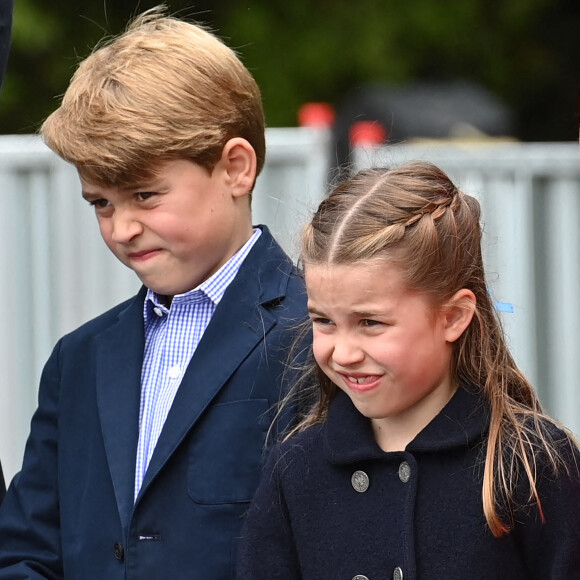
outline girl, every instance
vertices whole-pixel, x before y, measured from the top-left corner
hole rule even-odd
[[[240,548],[239,578],[330,580],[423,579],[467,580],[580,579],[580,454],[572,437],[542,412],[535,392],[510,355],[486,287],[481,251],[480,209],[476,199],[460,192],[443,172],[429,163],[415,163],[391,170],[370,169],[339,185],[321,205],[303,235],[302,251],[313,331],[314,376],[318,399],[287,440],[271,452],[262,482],[248,514]]]

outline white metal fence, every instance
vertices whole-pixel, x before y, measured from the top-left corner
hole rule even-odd
[[[471,147],[425,145],[359,150],[354,155],[355,166],[393,163],[420,158],[432,160],[448,171],[464,189],[482,200],[486,232],[485,251],[491,287],[497,301],[513,304],[514,312],[503,316],[516,359],[535,383],[550,410],[580,434],[580,392],[575,383],[579,374],[580,259],[580,155],[577,144],[513,144]],[[19,468],[30,419],[36,404],[37,383],[43,365],[58,337],[134,293],[140,285],[134,274],[115,260],[100,239],[93,212],[81,198],[78,179],[73,169],[53,155],[36,137],[0,136],[0,241],[3,251],[0,303],[2,307],[0,340],[0,456],[8,479]],[[290,254],[296,257],[299,229],[325,194],[329,156],[330,134],[322,129],[269,129],[267,163],[253,196],[254,223],[267,223]]]

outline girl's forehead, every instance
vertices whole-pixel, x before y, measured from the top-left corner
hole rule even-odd
[[[315,279],[319,281],[324,280],[331,280],[338,277],[343,277],[365,279],[387,276],[393,276],[398,278],[402,278],[400,270],[393,262],[380,258],[349,263],[304,263],[304,269],[306,281]]]
[[[398,269],[382,260],[360,263],[338,264],[334,263],[310,264],[305,266],[305,279],[308,292],[310,298],[326,299],[330,297],[336,298],[347,294],[352,297],[357,296],[360,300],[369,298],[403,293],[407,291],[407,286]]]
[[[410,316],[414,312],[421,316],[425,315],[433,306],[424,294],[410,290],[397,268],[382,261],[382,262],[347,264],[318,264],[305,267],[305,274],[308,297],[308,307],[310,312],[329,317],[336,321],[357,318],[395,317]]]

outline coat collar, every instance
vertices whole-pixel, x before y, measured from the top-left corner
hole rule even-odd
[[[440,413],[407,445],[406,451],[412,453],[434,451],[473,446],[479,442],[487,431],[489,420],[488,408],[482,396],[472,387],[461,386]],[[323,428],[323,440],[324,452],[328,461],[334,464],[349,464],[363,460],[383,458],[388,454],[381,450],[374,438],[370,421],[358,412],[347,395],[340,390],[330,406],[328,419]]]

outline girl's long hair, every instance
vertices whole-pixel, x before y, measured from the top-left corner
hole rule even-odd
[[[552,429],[554,422],[544,414],[534,389],[516,365],[507,347],[502,328],[486,284],[481,247],[480,205],[476,199],[459,191],[444,172],[430,163],[416,162],[391,169],[368,169],[339,184],[321,204],[303,233],[301,258],[306,269],[309,264],[353,264],[383,258],[398,267],[410,289],[424,293],[437,305],[443,305],[461,288],[473,291],[477,302],[472,322],[453,346],[452,371],[458,382],[473,385],[482,390],[489,405],[491,416],[487,441],[482,495],[485,517],[494,536],[500,537],[513,528],[516,488],[522,477],[527,478],[530,498],[536,505],[543,522],[544,515],[536,484],[538,473],[538,457],[542,456],[555,473],[567,467],[562,455],[561,431]],[[338,389],[320,369],[312,357],[290,397],[298,396],[311,403],[288,437],[326,419],[329,405]],[[566,441],[573,445],[573,436],[566,434]]]

